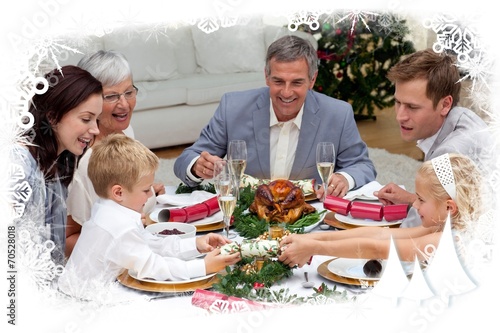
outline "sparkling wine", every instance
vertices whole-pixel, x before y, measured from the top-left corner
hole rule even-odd
[[[246,167],[246,160],[242,159],[233,159],[228,162],[230,162],[230,166],[232,173],[238,178],[236,179],[241,179]]]
[[[227,195],[230,193],[232,185],[230,181],[228,180],[220,180],[214,182],[214,185],[216,192],[217,193],[221,195]]]
[[[317,163],[317,168],[321,178],[325,184],[328,180],[328,177],[333,173],[334,165],[334,163],[328,162],[319,162],[321,163]]]
[[[224,195],[218,197],[218,202],[221,210],[224,216],[230,216],[232,215],[236,205],[237,198],[234,196],[224,196]]]

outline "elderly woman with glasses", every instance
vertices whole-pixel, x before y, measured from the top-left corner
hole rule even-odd
[[[110,134],[121,133],[133,138],[134,134],[130,123],[133,111],[136,105],[136,98],[138,90],[133,83],[133,78],[130,66],[124,55],[114,51],[101,51],[85,56],[79,61],[78,66],[88,71],[103,84],[103,107],[98,123],[100,134],[96,136],[94,144]],[[68,217],[68,224],[66,230],[66,258],[70,255],[79,236],[82,224],[90,218],[92,206],[97,197],[92,184],[87,174],[87,169],[90,156],[92,152],[91,146],[82,157],[69,188],[67,203]],[[156,202],[156,195],[165,193],[164,185],[159,183],[152,186],[153,195],[145,205],[143,214],[147,214]]]

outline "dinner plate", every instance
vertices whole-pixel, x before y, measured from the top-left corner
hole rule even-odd
[[[334,274],[328,269],[328,265],[333,261],[338,259],[336,258],[332,259],[329,259],[318,266],[317,271],[320,276],[331,281],[343,284],[356,286],[373,287],[379,281],[368,280],[354,279],[341,276]]]
[[[160,281],[148,278],[141,278],[137,277],[137,273],[134,271],[128,270],[128,274],[133,278],[139,281],[153,283],[167,285],[179,285],[202,281],[207,280],[211,278],[217,274],[215,273],[214,273],[204,276],[194,278],[187,280],[179,280],[171,281],[173,280]]]
[[[350,213],[348,215],[344,215],[337,213],[336,212],[335,217],[338,221],[356,226],[380,226],[378,227],[387,226],[391,226],[398,225],[402,223],[402,220],[398,220],[389,222],[384,219],[386,218],[384,218],[380,221],[378,221],[370,219],[357,219],[352,217]]]
[[[338,258],[330,262],[327,267],[329,271],[336,275],[351,279],[358,279],[369,281],[378,281],[380,278],[380,276],[374,277],[370,277],[366,275],[363,271],[363,267],[368,260],[369,259],[358,259],[342,258]],[[382,273],[385,268],[386,261],[381,261],[382,265]]]
[[[338,258],[332,261],[328,264],[327,269],[332,273],[336,275],[351,279],[355,279],[369,281],[378,281],[382,274],[378,276],[372,277],[368,276],[363,272],[363,268],[368,259],[344,258]],[[411,274],[413,267],[413,262],[402,262],[402,266],[407,275]],[[387,260],[381,260],[382,268],[381,273],[383,273],[387,263]]]
[[[221,211],[218,211],[218,212],[214,214],[203,219],[197,220],[198,221],[188,222],[191,224],[198,227],[199,226],[203,226],[216,223],[223,221],[223,215]],[[149,216],[151,220],[155,222],[159,222],[158,217],[160,211],[167,208],[161,207],[163,208],[156,208],[151,212]]]
[[[213,284],[219,281],[218,275],[212,275],[203,280],[200,280],[187,283],[173,284],[160,284],[155,281],[142,281],[135,279],[132,276],[131,277],[126,269],[122,274],[117,277],[118,282],[125,286],[136,290],[152,292],[171,293],[193,292],[197,289],[207,289],[211,288]]]

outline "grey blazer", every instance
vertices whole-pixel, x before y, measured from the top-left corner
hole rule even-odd
[[[454,107],[447,116],[435,141],[423,160],[429,160],[442,154],[456,152],[468,156],[482,169],[489,168],[491,159],[493,139],[489,128],[483,120],[479,116],[469,109],[461,107]]]
[[[254,177],[262,179],[270,179],[270,102],[269,87],[263,87],[258,89],[228,93],[223,96],[213,117],[202,131],[198,140],[191,146],[185,149],[175,162],[174,171],[177,177],[186,184],[192,186],[196,184],[187,177],[187,168],[190,162],[203,151],[222,157],[226,155],[227,144],[230,140],[239,139],[245,140],[247,145],[247,165],[245,173]],[[289,179],[297,180],[314,178],[320,183],[320,177],[316,168],[316,147],[318,142],[326,141],[333,142],[336,152],[335,172],[343,171],[352,176],[355,182],[355,189],[375,179],[376,173],[373,163],[369,158],[366,144],[362,141],[354,119],[352,107],[347,103],[310,90],[306,98],[296,154]]]

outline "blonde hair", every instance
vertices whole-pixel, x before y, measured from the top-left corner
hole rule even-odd
[[[88,175],[93,185],[97,195],[104,198],[108,197],[108,190],[114,185],[118,184],[131,191],[141,178],[155,172],[159,165],[159,158],[150,150],[141,143],[123,134],[110,134],[94,146],[89,160]]]
[[[477,220],[481,214],[482,208],[482,178],[479,170],[471,159],[463,155],[450,152],[449,157],[455,179],[456,197],[454,200],[457,206],[457,211],[452,217],[452,227],[456,229],[463,229],[467,222]],[[423,162],[416,174],[425,180],[429,194],[439,201],[443,201],[451,199],[450,195],[445,190],[438,178],[432,164],[431,160]]]

